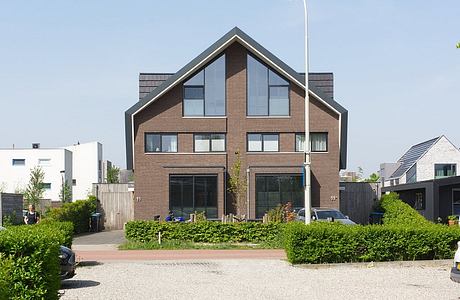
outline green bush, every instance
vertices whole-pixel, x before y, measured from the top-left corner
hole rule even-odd
[[[391,193],[383,195],[380,201],[380,205],[384,212],[383,220],[384,224],[389,225],[397,225],[420,226],[430,225],[434,223],[432,223],[426,219],[410,206],[399,199],[398,193],[392,192]]]
[[[453,230],[443,225],[438,225],[415,227],[392,225],[347,226],[338,223],[320,222],[315,222],[308,226],[301,223],[288,224],[285,233],[285,247],[288,259],[292,263],[331,263],[377,261],[413,260],[428,259],[438,259],[451,258],[455,250],[457,241],[460,240],[460,229]]]
[[[281,245],[282,235],[285,225],[280,223],[272,223],[266,224],[254,222],[230,223],[225,223],[205,221],[194,223],[179,223],[151,221],[131,221],[126,224],[125,231],[126,238],[131,241],[142,242],[148,242],[157,240],[160,231],[163,240],[176,240],[192,242],[215,243],[238,242],[263,243],[271,243],[274,245]]]
[[[64,234],[54,225],[32,226],[23,225],[9,228],[0,232],[0,299],[58,299],[58,292],[60,285],[59,246],[65,239]]]
[[[285,247],[288,259],[292,263],[329,263],[375,261],[414,260],[452,258],[453,253],[456,249],[457,242],[460,238],[460,231],[458,227],[452,228],[439,224],[435,224],[427,220],[408,205],[400,200],[395,192],[382,196],[380,205],[384,212],[383,220],[385,225],[349,226],[336,223],[315,222],[307,226],[301,223],[289,224],[285,231]]]
[[[74,232],[77,233],[89,232],[90,226],[90,222],[91,214],[96,211],[96,199],[94,196],[90,196],[87,200],[78,200],[74,202],[64,204],[58,208],[53,208],[49,210],[46,214],[46,218],[62,222],[72,222],[74,226]]]
[[[41,228],[49,229],[54,232],[58,231],[59,233],[59,237],[63,236],[62,237],[60,241],[60,245],[63,245],[71,249],[74,232],[74,226],[72,222],[61,222],[55,221],[52,219],[43,219],[39,224],[35,225]]]

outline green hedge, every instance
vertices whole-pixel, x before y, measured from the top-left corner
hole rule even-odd
[[[215,243],[238,242],[250,242],[258,243],[262,242],[279,244],[282,246],[281,242],[285,224],[279,223],[272,223],[266,224],[254,222],[228,223],[212,222],[208,221],[193,223],[179,223],[151,221],[131,221],[126,224],[125,230],[126,238],[131,241],[144,242],[156,241],[158,237],[158,232],[161,232],[162,239],[167,240],[177,240],[193,242]]]
[[[380,207],[384,210],[383,223],[386,225],[394,225],[417,226],[423,226],[432,225],[433,223],[429,221],[421,215],[409,205],[400,200],[398,194],[392,191],[391,193],[383,195],[380,201]]]
[[[384,225],[350,226],[337,223],[315,222],[307,226],[301,223],[288,224],[285,233],[285,247],[288,259],[292,263],[331,263],[377,261],[436,259],[452,258],[457,244],[460,239],[460,231],[459,227],[451,228],[444,225],[436,224],[428,221],[416,211],[399,199],[397,194],[392,193],[382,197],[380,204],[384,211]]]
[[[10,227],[6,230],[0,231],[0,299],[58,299],[58,291],[60,287],[60,277],[59,246],[66,241],[65,234],[59,230],[58,226],[50,224],[49,225],[33,226],[28,225]]]
[[[90,222],[91,214],[96,211],[96,199],[94,196],[90,196],[87,200],[78,200],[74,202],[64,204],[58,208],[53,208],[49,210],[46,214],[46,218],[62,222],[72,222],[74,226],[74,232],[77,233],[89,232],[90,226]]]
[[[288,259],[292,263],[331,263],[377,261],[437,259],[451,258],[457,242],[460,238],[460,229],[452,230],[443,225],[438,225],[419,227],[388,225],[349,226],[336,223],[316,222],[308,226],[300,223],[289,223],[285,232],[285,247]]]
[[[63,245],[69,248],[71,248],[73,239],[74,231],[74,226],[72,222],[61,222],[55,221],[52,219],[43,219],[40,223],[35,226],[48,230],[48,229],[52,232],[59,234],[60,241],[60,245]]]

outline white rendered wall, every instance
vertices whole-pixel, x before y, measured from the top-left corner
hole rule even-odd
[[[0,186],[4,187],[4,192],[13,193],[18,189],[24,189],[28,184],[30,177],[30,170],[39,164],[39,160],[50,160],[40,165],[45,174],[44,183],[51,183],[51,189],[46,189],[43,198],[55,201],[59,201],[59,195],[62,184],[62,176],[61,171],[65,171],[64,177],[71,180],[72,176],[72,153],[64,149],[0,149]],[[12,164],[13,159],[25,159],[25,165],[16,166]]]
[[[72,195],[73,201],[77,200],[86,199],[91,192],[93,183],[102,183],[102,174],[100,169],[100,165],[102,161],[102,145],[97,142],[91,142],[72,146],[64,147],[68,150],[72,152],[73,178],[76,182],[72,189],[73,197]],[[73,183],[71,179],[69,183]]]
[[[460,175],[459,169],[460,165],[460,150],[455,147],[447,138],[443,136],[436,144],[431,147],[428,151],[417,163],[417,181],[421,181],[434,179],[434,164],[457,164],[457,175]]]

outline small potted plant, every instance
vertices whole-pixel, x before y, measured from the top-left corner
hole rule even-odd
[[[452,215],[448,216],[448,225],[450,226],[454,226],[458,224],[458,217],[455,215]]]

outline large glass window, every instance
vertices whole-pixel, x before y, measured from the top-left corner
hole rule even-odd
[[[225,134],[195,134],[194,139],[194,148],[195,152],[224,152],[225,150]]]
[[[247,114],[250,116],[289,116],[289,82],[250,55],[247,55],[247,90],[248,95]]]
[[[417,181],[417,171],[416,173],[417,168],[417,164],[415,164],[407,171],[406,176],[406,183],[413,183]]]
[[[249,152],[275,152],[279,151],[279,135],[277,134],[248,134],[247,138],[247,142],[248,144],[247,148]]]
[[[440,178],[452,176],[456,176],[456,164],[435,164],[435,178]]]
[[[184,116],[225,116],[225,55],[222,55],[217,59],[194,76],[184,83],[184,91],[183,112]]]
[[[217,176],[213,175],[171,175],[169,184],[170,192],[170,209],[176,217],[181,216],[187,219],[191,213],[198,212],[205,212],[207,218],[217,218]]]
[[[276,208],[279,204],[283,205],[290,202],[294,208],[299,208],[303,206],[303,201],[304,197],[302,183],[302,178],[300,174],[279,174],[275,175],[256,175],[256,218],[262,218],[265,213],[271,209]]]
[[[177,134],[163,134],[145,133],[145,153],[154,152],[177,152]]]
[[[328,150],[328,133],[310,133],[310,142],[311,148],[310,148],[312,152],[327,152]],[[296,151],[298,152],[302,152],[306,150],[304,150],[305,144],[305,135],[303,134],[296,134]]]

